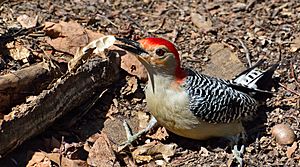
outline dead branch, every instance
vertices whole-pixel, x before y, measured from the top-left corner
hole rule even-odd
[[[283,84],[281,83],[279,83],[279,85],[288,91],[298,96],[300,96],[300,93],[296,91],[289,88]]]
[[[36,95],[42,91],[52,80],[54,76],[54,70],[50,68],[50,64],[42,62],[37,64],[6,75],[0,76],[0,112],[5,113],[13,106],[20,103],[24,102],[26,97],[30,95]]]
[[[99,94],[115,81],[118,77],[118,66],[112,58],[109,60],[104,60],[99,58],[95,58],[89,60],[84,64],[73,74],[67,74],[56,81],[50,90],[45,90],[41,93],[33,100],[27,104],[23,104],[17,107],[8,115],[4,115],[4,120],[0,120],[0,157],[4,155],[21,144],[27,139],[41,132],[51,125],[56,120],[62,116],[72,111],[82,105],[88,103],[91,98]]]
[[[237,37],[236,38],[239,42],[243,48],[246,54],[246,58],[248,62],[249,68],[253,67],[252,66],[251,59],[250,58],[250,54],[248,49],[241,39]]]

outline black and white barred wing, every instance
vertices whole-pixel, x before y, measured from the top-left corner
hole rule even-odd
[[[190,72],[190,73],[185,82],[184,86],[189,95],[190,101],[189,107],[191,112],[202,120],[212,123],[228,123],[233,121],[238,120],[252,116],[257,108],[257,104],[256,100],[252,98],[248,95],[233,88],[229,86],[227,81],[215,78],[194,72]]]

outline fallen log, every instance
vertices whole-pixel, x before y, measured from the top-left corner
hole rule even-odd
[[[45,62],[40,63],[36,64],[17,71],[15,72],[0,76],[0,113],[5,114],[14,106],[23,102],[25,102],[27,96],[31,95],[35,95],[39,94],[42,90],[46,88],[49,83],[54,79],[55,75],[55,70],[51,68],[49,64]]]
[[[12,112],[4,116],[4,120],[0,120],[0,157],[3,156],[29,138],[40,133],[52,124],[57,119],[73,110],[87,102],[92,96],[98,93],[99,94],[118,79],[118,75],[119,65],[115,62],[119,62],[115,58],[111,57],[108,59],[97,58],[89,59],[86,63],[79,67],[75,73],[69,73],[59,79],[55,82],[50,90],[45,90],[30,102],[27,104],[23,104],[15,107]]]

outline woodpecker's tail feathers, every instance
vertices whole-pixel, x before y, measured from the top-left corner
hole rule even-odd
[[[260,60],[252,67],[244,71],[240,74],[233,80],[232,79],[231,87],[232,87],[237,90],[244,92],[250,95],[254,98],[260,101],[260,100],[264,101],[267,97],[268,98],[272,97],[273,93],[271,90],[275,85],[274,79],[273,76],[274,72],[277,68],[279,66],[279,62],[275,64],[274,64],[269,68],[266,70],[262,70],[258,67],[261,66],[265,60]]]
[[[254,89],[264,91],[270,91],[274,85],[273,76],[274,72],[277,68],[279,65],[279,63],[274,64],[269,68],[266,70],[262,70],[258,67],[262,65],[265,60],[260,60],[252,67],[244,71],[237,76],[233,81],[234,83],[242,85],[247,87],[251,89]]]

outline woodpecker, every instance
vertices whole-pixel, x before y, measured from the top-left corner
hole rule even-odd
[[[181,67],[180,58],[179,54],[175,46],[169,41],[162,38],[157,38],[151,37],[135,41],[124,38],[115,38],[123,44],[115,44],[116,46],[134,54],[137,58],[145,67],[148,73],[149,80],[145,90],[146,100],[148,109],[159,125],[163,126],[168,130],[180,136],[193,139],[204,140],[214,137],[230,137],[244,132],[243,121],[251,119],[255,116],[258,107],[264,94],[270,97],[271,87],[267,83],[271,82],[273,73],[279,64],[275,64],[266,71],[262,71],[257,68],[263,61],[258,62],[257,64],[242,73],[232,80],[226,80],[202,74],[194,70]]]

